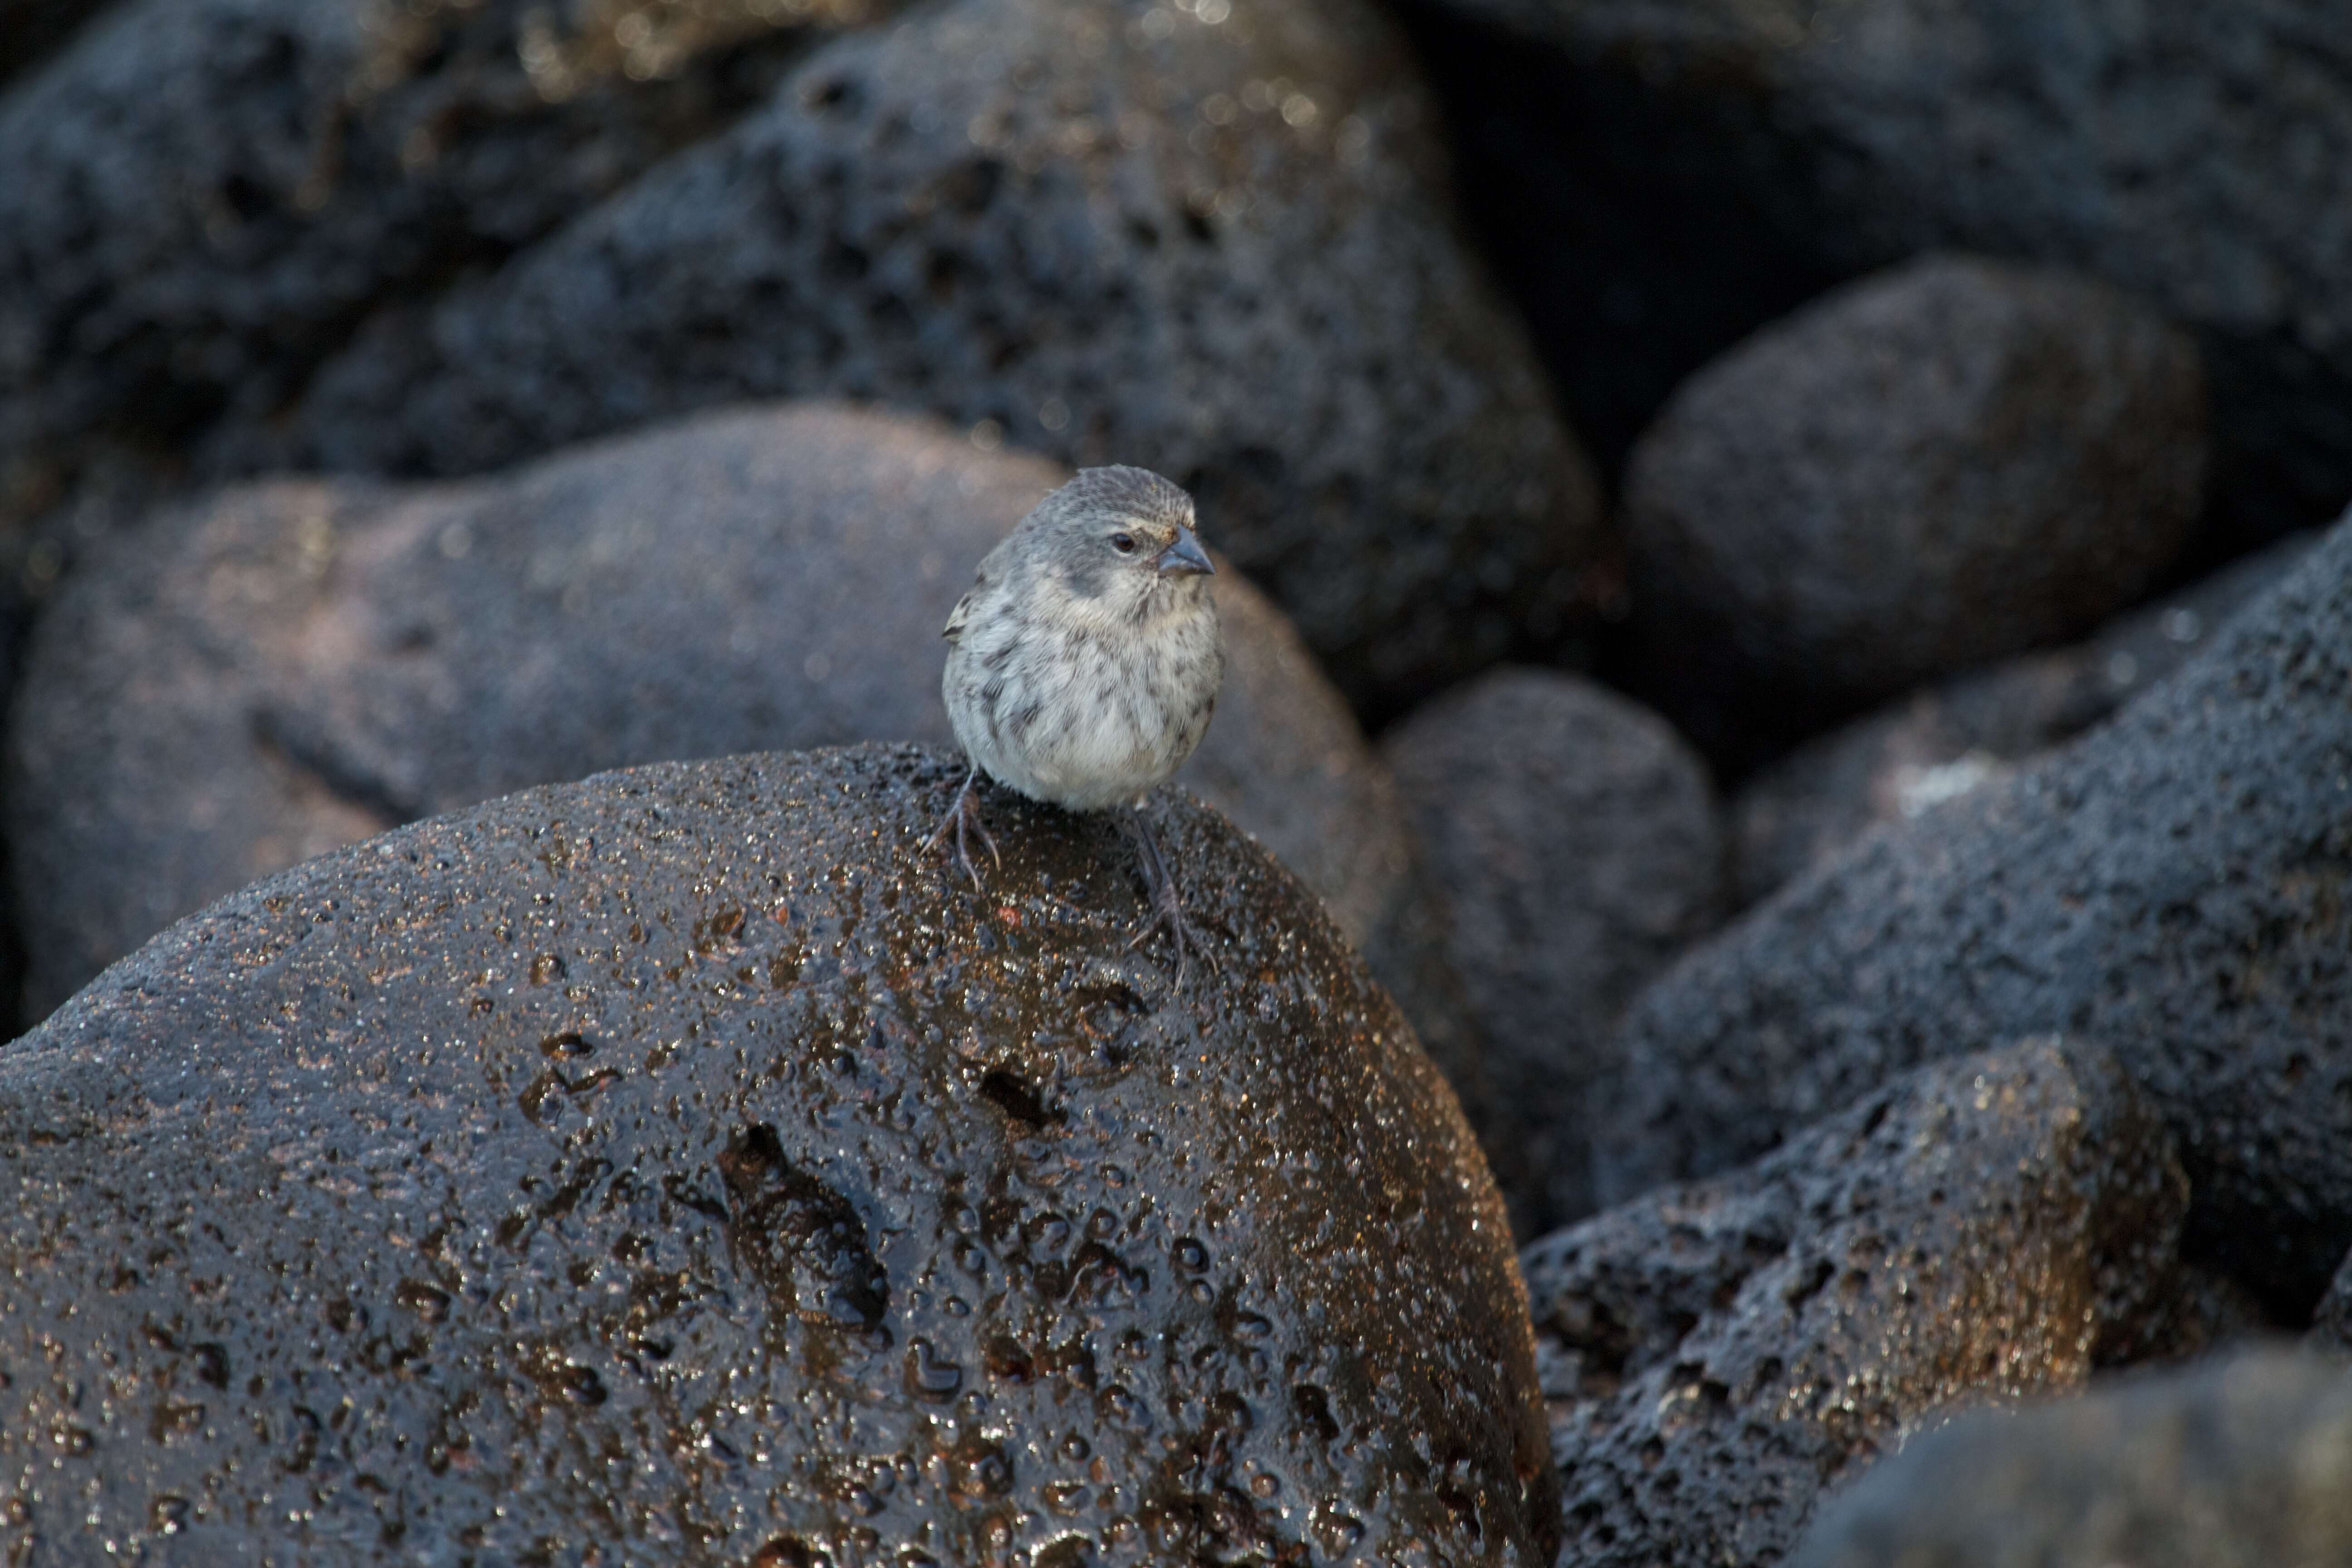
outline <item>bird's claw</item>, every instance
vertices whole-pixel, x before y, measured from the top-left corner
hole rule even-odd
[[[1222,965],[1214,949],[1203,943],[1184,917],[1178,884],[1146,822],[1138,815],[1129,817],[1138,846],[1151,910],[1150,918],[1128,940],[1127,951],[1135,950],[1161,930],[1167,931],[1175,952],[1174,986],[1181,988],[1188,974],[1191,953],[1200,952],[1213,972],[1222,973]]]
[[[952,828],[957,859],[976,890],[985,886],[968,851],[968,835],[976,834],[990,855],[993,865],[1001,870],[1001,853],[982,819],[976,792],[977,771],[976,767],[964,782],[948,813],[923,845],[926,852],[940,847]]]
[[[1152,915],[1129,939],[1126,949],[1132,952],[1164,929],[1168,933],[1176,957],[1173,984],[1181,989],[1188,976],[1190,953],[1199,952],[1213,972],[1222,973],[1221,962],[1213,948],[1202,942],[1172,900],[1164,902],[1155,900]]]

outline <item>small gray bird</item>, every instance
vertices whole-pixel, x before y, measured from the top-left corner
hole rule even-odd
[[[981,880],[967,850],[967,832],[976,832],[993,858],[996,847],[980,819],[975,786],[982,773],[1029,797],[1083,813],[1125,808],[1119,819],[1138,847],[1153,917],[1133,942],[1165,928],[1175,948],[1179,985],[1196,940],[1184,921],[1176,879],[1138,806],[1192,752],[1209,724],[1224,668],[1221,628],[1206,580],[1215,570],[1195,535],[1193,501],[1182,489],[1147,469],[1108,467],[1084,469],[1030,512],[980,563],[974,584],[950,612],[943,634],[951,645],[941,683],[947,711],[972,769],[927,849],[954,835],[957,858],[977,888]]]

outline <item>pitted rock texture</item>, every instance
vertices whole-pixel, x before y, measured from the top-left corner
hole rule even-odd
[[[130,0],[94,22],[69,47],[0,99],[0,138],[10,173],[0,184],[0,522],[41,510],[109,439],[143,444],[161,458],[225,413],[268,418],[375,305],[440,288],[454,272],[494,262],[761,101],[814,34],[884,12],[884,0],[707,0],[690,8],[655,0],[589,0],[557,7],[517,0]]]
[[[1543,341],[1580,428],[1614,458],[1678,382],[1716,353],[1829,285],[1937,247],[2071,267],[2105,279],[2200,332],[2212,374],[2219,497],[2242,538],[2320,523],[2352,492],[2352,232],[2310,219],[2352,203],[2352,70],[2335,0],[2270,0],[2221,6],[2196,0],[1424,0],[1418,38],[1460,139],[1466,203]]]
[[[557,457],[507,477],[443,487],[283,479],[230,490],[162,520],[76,574],[41,629],[11,733],[9,804],[36,1017],[172,920],[299,859],[387,827],[517,789],[635,763],[873,739],[952,741],[939,694],[944,619],[982,554],[1066,473],[1034,457],[985,456],[931,423],[824,406],[781,405],[722,412]],[[1227,682],[1203,745],[1181,776],[1284,857],[1385,971],[1414,979],[1415,899],[1405,822],[1382,768],[1282,616],[1234,573],[1214,580],[1229,651]],[[1221,519],[1204,510],[1205,538],[1222,542]]]
[[[889,1562],[1092,1563],[1402,1558],[1549,1564],[1558,1509],[1503,1208],[1445,1085],[1313,897],[1212,811],[1164,796],[1155,819],[1186,871],[1188,906],[1223,959],[1171,992],[1164,948],[1128,950],[1145,908],[1117,827],[988,794],[1003,867],[980,897],[919,847],[961,776],[945,752],[868,747],[653,767],[522,795],[399,831],[256,885],[158,938],[0,1057],[1,1470],[11,1489],[0,1544],[36,1558],[143,1551],[413,1561],[688,1557],[744,1563]]]
[[[2306,1314],[2352,1239],[2352,1050],[2341,1023],[2352,1006],[2352,521],[2337,524],[2279,584],[2242,611],[2190,665],[2102,728],[2051,757],[1864,841],[1835,863],[1790,887],[1666,972],[1630,1010],[1601,1091],[1622,1112],[1600,1128],[1595,1180],[1603,1203],[1739,1163],[1914,1064],[1995,1034],[2058,1028],[2106,1040],[2168,1120],[2193,1185],[2195,1247],[2262,1292],[2283,1322]]]
[[[1160,470],[1194,491],[1233,557],[1283,605],[1355,702],[1385,710],[1522,647],[1556,644],[1575,618],[1601,544],[1595,490],[1529,352],[1453,231],[1427,98],[1398,38],[1360,0],[1221,0],[1208,11],[1106,0],[962,0],[818,48],[756,115],[666,164],[480,282],[383,322],[325,368],[285,428],[253,426],[231,461],[431,473],[476,471],[659,415],[748,395],[827,395],[913,406],[1072,463],[1129,462]]]
[[[2194,343],[2111,290],[2070,275],[1938,255],[1836,290],[1743,343],[1686,382],[1635,450],[1627,471],[1624,513],[1639,660],[1633,678],[1711,750],[1743,755],[1925,679],[2082,633],[2147,590],[2180,552],[2199,514],[2205,465],[2205,396]]]
[[[2352,1560],[2352,1366],[2269,1348],[2179,1371],[2129,1378],[2082,1399],[2022,1412],[1973,1415],[1920,1440],[1832,1503],[1790,1560],[1795,1568],[2040,1568],[2044,1565],[2128,1563],[2134,1568],[2326,1568]]]
[[[2079,1388],[2095,1365],[2200,1345],[2203,1329],[2174,1255],[2188,1194],[2169,1135],[2105,1050],[2044,1037],[1919,1068],[1736,1174],[1657,1192],[1530,1246],[1523,1253],[1569,1539],[1561,1561],[1588,1568],[1773,1563],[1785,1555],[1821,1499],[1955,1405]]]
[[[2318,538],[2315,531],[2293,536],[2111,624],[2083,644],[2021,658],[1943,683],[1801,747],[1750,779],[1731,803],[1740,903],[1751,904],[1846,847],[1874,826],[1907,820],[2081,734],[2169,675],[2216,635],[2228,619],[2292,567]]]
[[[1727,835],[1703,763],[1658,717],[1580,677],[1531,669],[1493,671],[1421,707],[1381,742],[1445,913],[1444,943],[1486,1044],[1486,1074],[1497,1110],[1517,1120],[1537,1190],[1524,1205],[1542,1228],[1590,1212],[1591,1131],[1585,1089],[1620,1013],[1644,983],[1718,921],[1726,905]]]

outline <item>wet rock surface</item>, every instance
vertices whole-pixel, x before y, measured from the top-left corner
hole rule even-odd
[[[1552,646],[1570,628],[1601,543],[1592,482],[1527,348],[1453,234],[1427,97],[1391,27],[1352,0],[1140,10],[1108,0],[965,0],[823,47],[797,67],[766,106],[478,282],[379,323],[324,369],[284,428],[250,424],[222,437],[215,461],[440,473],[476,471],[656,416],[747,395],[828,395],[917,407],[1076,464],[1118,460],[1160,469],[1194,491],[1234,558],[1285,606],[1353,701],[1383,710],[1523,647]]]
[[[1384,1558],[1549,1563],[1557,1509],[1502,1207],[1444,1083],[1312,898],[1213,814],[1172,795],[1155,808],[1223,963],[1171,993],[1161,954],[1125,946],[1145,910],[1116,827],[989,795],[1004,866],[981,898],[917,847],[961,777],[945,752],[869,747],[651,768],[520,795],[408,828],[267,880],[174,928],[0,1055],[0,1164],[13,1197],[0,1219],[0,1468],[12,1489],[0,1542],[39,1557],[146,1551],[450,1558],[686,1555],[727,1562],[871,1562],[884,1546],[953,1564]]]
[[[1908,1074],[1746,1169],[1709,1182],[1667,1188],[1539,1241],[1522,1251],[1569,1534],[1561,1561],[1591,1566],[1769,1563],[1784,1556],[1822,1499],[1957,1404],[2079,1389],[2093,1367],[2154,1352],[2196,1347],[2202,1326],[2184,1307],[2175,1251],[2188,1194],[2168,1133],[2109,1053],[2096,1047],[2047,1038],[1957,1058]]]
[[[2084,732],[2168,677],[2215,637],[2229,618],[2290,569],[2317,538],[2315,531],[2285,540],[2112,623],[2081,644],[2019,658],[1918,691],[1906,700],[1808,743],[1752,778],[1731,802],[1740,902],[1753,903],[1847,847],[1874,826],[1906,821]]]
[[[884,11],[859,0],[772,5],[730,0],[687,8],[653,0],[596,0],[559,7],[507,0],[391,5],[371,0],[131,0],[89,26],[68,49],[0,97],[0,139],[12,172],[0,187],[0,521],[20,522],[57,501],[100,443],[132,444],[169,468],[188,436],[226,415],[268,418],[373,306],[438,289],[455,273],[507,256],[673,152],[720,129],[765,95],[813,35]]]
[[[1591,1116],[1584,1091],[1619,1013],[1644,983],[1720,919],[1726,898],[1726,832],[1702,762],[1657,716],[1582,678],[1531,669],[1494,671],[1420,708],[1381,742],[1445,913],[1443,940],[1485,1042],[1486,1077],[1496,1107],[1518,1121],[1533,1184],[1527,1212],[1544,1226],[1590,1211]]]
[[[2123,1381],[2078,1402],[2019,1413],[1974,1415],[1921,1440],[1830,1506],[1790,1563],[1801,1568],[2024,1568],[2036,1564],[2131,1563],[2137,1568],[2249,1568],[2271,1564],[2322,1565],[2352,1560],[2352,1366],[2268,1349],[2184,1371]]]
[[[1891,0],[1832,6],[1719,0],[1662,5],[1648,0],[1450,0],[1418,7],[1417,38],[1456,129],[1466,197],[1498,267],[1528,311],[1580,429],[1613,459],[1685,375],[1747,333],[1835,282],[1937,246],[2071,267],[2105,279],[2200,332],[2213,378],[2220,499],[2241,539],[2322,521],[2352,496],[2352,237],[2307,216],[2343,206],[2352,184],[2352,73],[2332,0],[2222,6],[2177,0],[2119,7],[2096,0]]]
[[[819,405],[730,410],[562,456],[505,477],[448,487],[286,479],[227,491],[164,520],[76,576],[43,628],[11,732],[9,804],[36,1017],[172,920],[298,859],[402,823],[524,787],[635,763],[876,739],[951,740],[939,695],[942,625],[980,557],[1066,473],[1037,458],[983,455],[935,425]],[[1414,985],[1419,942],[1407,827],[1385,773],[1286,622],[1234,573],[1215,579],[1230,662],[1217,715],[1183,782],[1229,811],[1304,878],[1417,1010],[1436,1019],[1443,980]],[[1470,1069],[1472,1045],[1455,1040],[1450,1068]],[[1221,519],[1203,511],[1208,540],[1222,543]]]
[[[1603,1201],[1634,1195],[1659,1181],[1727,1169],[1916,1063],[1999,1032],[2059,1028],[2107,1040],[2171,1125],[2194,1189],[2193,1245],[2262,1294],[2283,1321],[2306,1314],[2352,1238],[2352,1057],[2344,1048],[2346,918],[2352,888],[2352,524],[2337,524],[2279,584],[2240,614],[2197,659],[2108,724],[2052,757],[1864,841],[1829,868],[1790,887],[1660,977],[1629,1012],[1605,1094],[1623,1112],[1601,1127],[1595,1178]]]
[[[2194,343],[2111,290],[2068,274],[1938,255],[1833,291],[1741,344],[1685,382],[1633,452],[1627,473],[1624,513],[1639,654],[1629,676],[1713,752],[1743,758],[1920,681],[2083,632],[2151,587],[2186,543],[2200,510],[2205,463],[2204,394]]]

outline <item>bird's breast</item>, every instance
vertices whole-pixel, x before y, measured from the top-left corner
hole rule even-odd
[[[1099,810],[1131,803],[1166,781],[1200,742],[1222,677],[1222,653],[1213,612],[1129,629],[1028,625],[1021,637],[997,637],[970,632],[951,654],[946,686],[951,720],[973,761],[1000,781],[1027,795],[1076,810]]]

